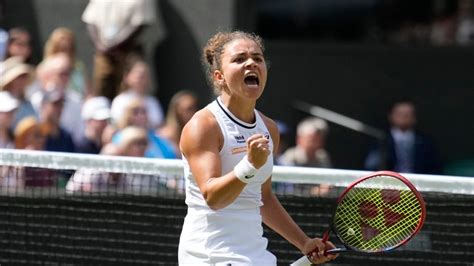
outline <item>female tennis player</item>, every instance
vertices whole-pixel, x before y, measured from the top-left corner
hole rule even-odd
[[[291,218],[273,193],[271,187],[271,177],[273,165],[273,152],[277,150],[279,139],[279,134],[276,123],[255,109],[256,102],[263,92],[267,78],[267,71],[262,40],[256,35],[238,31],[217,33],[210,39],[204,49],[203,59],[208,68],[208,76],[216,91],[217,99],[196,113],[184,128],[180,142],[180,147],[183,157],[186,182],[186,202],[188,209],[181,234],[179,248],[179,265],[276,265],[276,257],[267,250],[267,239],[263,237],[262,221],[299,249],[304,254],[310,254],[312,261],[318,264],[334,259],[335,255],[324,255],[324,250],[335,247],[332,243],[308,237]]]

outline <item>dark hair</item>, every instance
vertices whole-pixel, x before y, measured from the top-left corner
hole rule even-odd
[[[149,66],[144,57],[137,53],[132,53],[125,58],[125,62],[123,67],[123,71],[120,84],[119,85],[119,92],[123,92],[128,90],[129,88],[125,81],[126,77],[132,70],[137,64],[142,63],[149,67]]]
[[[216,94],[220,94],[222,87],[214,82],[213,75],[214,70],[220,70],[222,66],[221,63],[221,57],[224,51],[225,45],[235,40],[240,39],[248,39],[254,41],[260,48],[264,53],[264,47],[262,38],[257,35],[253,33],[249,33],[241,31],[234,31],[230,32],[219,32],[210,38],[206,44],[203,49],[203,57],[202,59],[207,69],[207,75],[209,83],[214,87]]]
[[[396,107],[401,104],[407,104],[412,105],[416,110],[416,105],[414,100],[408,97],[400,97],[402,98],[395,99],[389,106],[388,113],[391,113],[394,109]]]

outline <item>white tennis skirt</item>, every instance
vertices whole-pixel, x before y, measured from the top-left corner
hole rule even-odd
[[[276,257],[271,253],[267,249],[268,240],[263,237],[263,230],[261,217],[259,208],[240,210],[220,210],[216,211],[208,210],[196,210],[188,207],[188,212],[185,219],[180,239],[178,254],[179,265],[260,265],[267,265],[272,266],[276,265]]]

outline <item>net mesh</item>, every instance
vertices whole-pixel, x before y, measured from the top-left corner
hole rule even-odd
[[[186,211],[181,161],[56,153],[10,150],[0,150],[0,264],[99,264],[112,263],[173,265],[177,263],[177,250],[181,228]],[[462,177],[415,175],[405,175],[422,193],[426,203],[427,215],[423,228],[408,244],[392,252],[370,256],[356,253],[345,253],[330,265],[441,265],[474,265],[474,179]],[[363,171],[285,167],[274,167],[273,189],[290,214],[309,236],[320,236],[327,229],[335,207],[335,200],[348,184],[368,173]],[[269,240],[269,250],[277,256],[279,265],[286,265],[302,256],[300,252],[285,240],[265,227],[265,235]]]

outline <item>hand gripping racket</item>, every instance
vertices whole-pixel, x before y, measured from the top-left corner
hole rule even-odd
[[[337,206],[332,218],[330,229],[323,235],[323,242],[329,238],[329,231],[333,232],[343,245],[331,250],[327,250],[325,254],[353,251],[365,253],[378,253],[390,251],[406,243],[420,230],[424,222],[426,212],[424,200],[421,195],[411,183],[404,177],[397,173],[389,171],[379,171],[359,179],[349,185],[337,199]],[[294,266],[311,264],[308,257],[304,256],[292,264]]]

